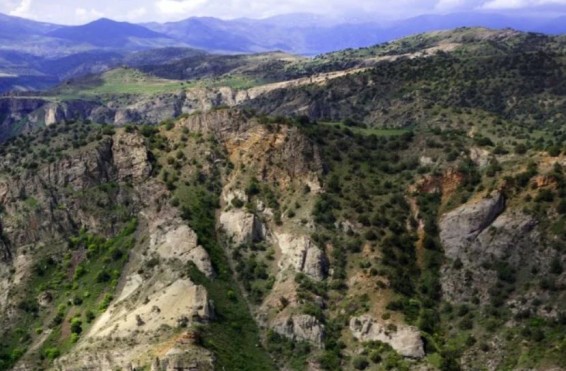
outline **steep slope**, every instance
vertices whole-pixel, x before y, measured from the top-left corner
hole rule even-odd
[[[151,367],[162,370],[178,367],[209,369],[229,365],[269,365],[270,360],[258,345],[257,330],[244,305],[235,303],[240,298],[223,261],[223,253],[214,246],[214,211],[207,202],[214,202],[214,185],[219,179],[218,167],[198,170],[191,161],[212,165],[215,160],[206,155],[210,149],[222,157],[222,151],[214,146],[215,142],[192,139],[187,143],[186,158],[177,156],[178,164],[186,162],[182,180],[166,177],[169,171],[178,172],[166,158],[170,145],[179,148],[181,127],[170,142],[164,127],[162,136],[153,128],[119,130],[116,134],[112,129],[86,125],[53,125],[40,136],[20,138],[3,148],[5,170],[3,181],[2,299],[0,305],[3,338],[0,359],[3,370],[19,360],[16,369],[53,367],[57,369]],[[213,344],[229,342],[234,334],[226,329],[228,323],[237,324],[240,341],[226,346],[223,354],[212,354]],[[23,143],[35,146],[37,153],[20,153]],[[189,183],[195,176],[210,176],[210,181]],[[228,303],[222,301],[227,291],[234,292]],[[52,156],[36,157],[50,149],[55,151]],[[204,192],[205,197],[193,199],[194,192]],[[32,227],[25,232],[25,220],[31,221]],[[156,177],[161,167],[164,180]],[[69,146],[71,137],[80,138]]]
[[[325,123],[261,116],[235,109],[215,109],[186,116],[159,126],[129,126],[116,130],[85,123],[55,124],[30,136],[17,137],[3,146],[2,239],[2,357],[3,366],[67,369],[141,368],[310,369],[541,369],[566,367],[564,355],[564,203],[565,129],[542,125],[536,131],[507,121],[472,120],[472,113],[462,113],[470,123],[464,128],[377,129],[346,123]]]

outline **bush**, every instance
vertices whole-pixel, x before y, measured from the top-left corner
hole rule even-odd
[[[373,351],[370,355],[370,359],[373,363],[378,364],[382,361],[382,359],[381,355],[379,351]]]
[[[71,323],[71,332],[74,334],[78,334],[82,333],[82,321],[78,318],[74,317],[76,318],[72,318]]]
[[[553,157],[557,157],[559,156],[561,152],[561,148],[558,146],[552,146],[548,148],[548,152],[549,156]]]
[[[248,185],[245,190],[246,194],[250,197],[257,195],[261,192],[260,186],[259,185],[257,179],[253,178]]]
[[[527,148],[525,144],[517,144],[514,148],[514,150],[515,154],[522,155],[526,153],[527,152]]]
[[[552,202],[554,198],[554,195],[552,191],[548,189],[544,189],[540,191],[539,192],[535,198],[536,203],[537,202],[542,202],[540,201],[547,202]]]
[[[44,356],[49,360],[54,360],[54,359],[59,357],[61,354],[60,350],[57,348],[52,347],[50,348],[46,348],[43,352]]]
[[[98,283],[102,283],[109,282],[111,279],[111,275],[105,270],[103,270],[98,273],[96,277],[96,282]]]
[[[366,369],[369,365],[368,359],[362,356],[358,356],[354,358],[353,363],[353,367],[358,370],[362,370]]]
[[[238,208],[242,208],[244,205],[244,201],[236,197],[232,199],[231,203],[233,207]]]
[[[85,316],[87,323],[91,323],[96,317],[94,313],[90,310],[88,310],[85,314]]]

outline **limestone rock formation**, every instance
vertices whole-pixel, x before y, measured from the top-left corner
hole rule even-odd
[[[198,238],[195,232],[189,228],[186,224],[181,224],[181,220],[173,224],[163,223],[154,226],[150,226],[150,251],[156,252],[161,258],[168,259],[179,259],[184,265],[191,260],[202,273],[209,277],[213,276],[213,268],[206,250],[198,244]]]
[[[512,209],[504,211],[504,197],[498,192],[490,197],[477,202],[470,202],[443,216],[439,224],[441,241],[448,261],[442,269],[441,285],[446,298],[453,301],[468,300],[475,296],[483,302],[488,301],[490,297],[489,290],[497,280],[496,267],[502,265],[514,270],[529,269],[532,264],[540,268],[548,266],[552,255],[546,246],[541,245],[536,221],[533,217]]]
[[[328,262],[325,254],[311,239],[305,236],[297,236],[287,233],[276,234],[276,239],[282,255],[279,265],[281,270],[292,269],[298,272],[301,272],[317,280],[321,280],[326,277],[328,269]]]
[[[222,212],[220,216],[220,226],[235,245],[260,241],[265,238],[265,230],[263,225],[259,219],[253,214],[240,209],[230,209],[230,210]]]
[[[454,257],[462,242],[468,240],[472,240],[493,222],[505,208],[505,198],[500,192],[496,192],[489,196],[479,201],[466,204],[451,212],[443,216],[439,222],[440,230],[440,237],[448,257]]]
[[[288,316],[284,316],[276,319],[272,327],[275,332],[292,340],[297,341],[307,341],[319,347],[322,346],[324,335],[324,327],[315,317],[308,315],[292,315]]]
[[[389,344],[396,352],[405,357],[419,359],[425,356],[423,341],[417,328],[397,324],[389,326],[378,321],[368,315],[362,315],[362,316],[350,318],[350,329],[354,337],[361,341],[380,341]]]
[[[132,133],[120,132],[114,136],[112,150],[114,164],[117,170],[119,179],[124,180],[129,180],[137,182],[144,180],[151,174],[151,166],[147,149],[144,143],[144,139],[140,135]]]

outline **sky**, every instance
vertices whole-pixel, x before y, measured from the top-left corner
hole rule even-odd
[[[335,18],[357,18],[387,20],[406,18],[423,14],[458,12],[466,12],[519,13],[549,15],[566,14],[566,0],[393,0],[218,0],[0,0],[0,13],[42,21],[63,24],[80,24],[104,17],[128,22],[175,21],[194,16],[209,16],[227,19],[244,17],[253,18],[264,18],[276,15],[295,13],[312,13]]]

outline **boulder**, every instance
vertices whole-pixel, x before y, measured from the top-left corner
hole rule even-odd
[[[390,326],[379,322],[369,315],[362,315],[362,316],[350,318],[350,329],[354,337],[363,342],[374,341],[380,341],[390,345],[396,352],[405,357],[419,359],[425,356],[423,341],[417,328],[409,326],[397,324]]]

